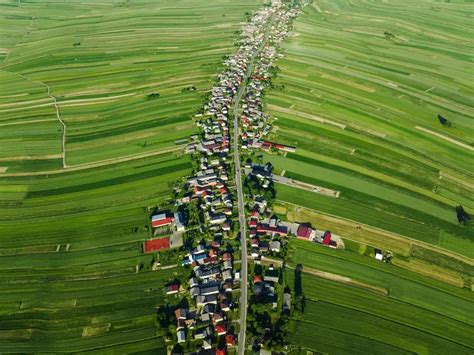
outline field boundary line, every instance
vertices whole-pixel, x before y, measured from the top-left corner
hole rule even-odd
[[[446,178],[466,187],[472,189],[474,189],[474,184],[472,184],[468,182],[456,177],[442,171],[439,172],[439,177],[442,178]]]
[[[316,269],[303,266],[304,267],[300,270],[304,273],[315,276],[321,278],[351,286],[357,287],[379,295],[388,296],[390,292],[385,288],[376,286],[357,281],[345,276]],[[291,264],[287,264],[288,268],[293,270],[296,268]]]
[[[304,112],[287,109],[275,105],[269,104],[267,106],[269,110],[272,110],[285,113],[288,114],[293,114],[301,118],[305,118],[311,120],[316,121],[320,123],[332,125],[342,129],[346,129],[346,125],[338,122],[327,119],[322,117],[304,113]]]
[[[435,136],[449,142],[469,150],[474,151],[474,147],[444,135],[426,128],[419,126],[415,126],[416,129]]]
[[[447,249],[441,248],[431,244],[398,234],[376,227],[370,225],[364,224],[354,220],[323,212],[313,209],[309,208],[279,199],[276,200],[280,202],[289,205],[295,206],[301,209],[317,213],[322,215],[329,216],[333,218],[346,221],[362,226],[365,230],[370,231],[370,229],[374,230],[386,235],[388,237],[398,240],[402,239],[406,241],[409,241],[413,244],[418,245],[444,255],[458,259],[470,265],[474,266],[474,260],[469,257]]]

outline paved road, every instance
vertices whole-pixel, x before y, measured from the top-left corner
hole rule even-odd
[[[270,30],[273,22],[274,16],[272,16],[267,27],[264,40],[259,48],[254,53],[242,83],[233,101],[234,129],[233,143],[234,159],[236,174],[235,178],[237,190],[241,244],[241,285],[240,311],[238,348],[237,355],[245,355],[246,329],[248,290],[248,268],[247,253],[246,230],[246,225],[243,193],[242,184],[242,173],[240,164],[239,147],[239,106],[246,89],[248,80],[251,76],[254,68],[254,62],[256,57],[267,43]]]

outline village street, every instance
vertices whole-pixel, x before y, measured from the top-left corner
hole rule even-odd
[[[252,75],[255,64],[255,59],[267,43],[269,35],[274,19],[274,15],[272,15],[269,20],[263,41],[260,47],[253,53],[251,61],[244,78],[243,83],[233,101],[234,129],[233,143],[234,155],[234,161],[236,174],[235,179],[237,191],[240,236],[241,240],[241,257],[242,261],[241,268],[241,278],[240,319],[240,328],[239,334],[238,349],[237,354],[245,354],[246,334],[246,329],[247,307],[248,296],[247,292],[248,288],[248,271],[246,229],[246,222],[242,184],[242,177],[240,164],[239,145],[239,109],[240,103],[245,92],[248,80]]]

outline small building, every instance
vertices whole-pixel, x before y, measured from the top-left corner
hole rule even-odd
[[[291,294],[289,293],[284,293],[283,297],[283,301],[282,310],[285,311],[290,311],[291,307]]]
[[[227,332],[225,324],[220,323],[215,326],[215,330],[216,332],[219,336],[222,335],[226,334]]]
[[[272,268],[266,271],[264,276],[264,280],[268,282],[272,282],[277,283],[279,280],[279,271]]]
[[[177,333],[177,337],[178,343],[182,343],[186,342],[186,339],[185,330],[179,330]]]
[[[381,250],[379,249],[375,249],[375,254],[374,256],[376,260],[383,261],[383,254]]]
[[[271,241],[270,244],[270,250],[273,252],[280,252],[281,244],[281,242],[276,240],[275,241]]]
[[[313,231],[312,228],[308,227],[309,226],[300,225],[297,230],[297,234],[296,235],[298,239],[307,240],[309,240],[311,236]]]
[[[323,236],[323,244],[329,246],[329,245],[331,241],[331,233],[330,231],[326,231]]]
[[[177,319],[186,319],[187,317],[188,310],[184,308],[179,308],[175,310],[175,315]]]
[[[167,286],[166,286],[165,290],[167,295],[177,294],[179,291],[179,283],[174,283]]]
[[[229,347],[233,347],[235,344],[235,336],[232,334],[227,334],[226,337],[226,346]]]
[[[185,231],[185,228],[182,216],[180,212],[176,212],[174,215],[174,220],[176,231],[181,232]]]
[[[157,228],[169,225],[173,222],[174,218],[169,216],[165,213],[163,213],[156,215],[152,216],[151,220],[151,224],[153,228]]]

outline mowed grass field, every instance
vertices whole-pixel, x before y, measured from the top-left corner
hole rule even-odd
[[[177,300],[165,299],[164,286],[167,281],[181,275],[181,267],[152,271],[146,267],[137,273],[137,265],[150,266],[152,255],[142,255],[142,242],[149,237],[149,216],[155,205],[166,205],[172,200],[172,187],[191,173],[191,160],[175,142],[197,132],[191,117],[204,102],[203,96],[211,87],[215,74],[220,73],[222,56],[233,53],[235,33],[248,12],[260,6],[260,2],[247,0],[206,2],[193,0],[163,1],[104,1],[99,2],[57,1],[0,1],[0,223],[0,352],[72,352],[121,353],[148,352],[159,354],[166,352],[163,333],[156,321],[156,306]],[[66,170],[62,164],[62,126],[57,117],[55,100],[66,127]],[[158,98],[147,100],[150,93],[160,93]],[[182,90],[194,86],[196,90]]]
[[[454,206],[463,205],[467,212],[474,215],[474,125],[472,70],[472,18],[474,7],[466,2],[407,1],[401,0],[391,2],[377,1],[317,0],[304,8],[304,13],[294,22],[294,35],[284,46],[285,58],[277,62],[280,71],[265,99],[267,111],[275,118],[275,128],[269,140],[296,146],[298,150],[285,156],[263,155],[280,171],[285,170],[285,176],[340,191],[338,200],[285,186],[278,186],[278,199],[328,214],[366,224],[445,248],[474,258],[474,226],[459,226]],[[445,128],[438,120],[438,114],[448,119],[453,125]]]
[[[474,325],[470,316],[474,310],[474,297],[471,291],[459,289],[406,270],[348,251],[334,250],[305,241],[291,240],[290,262],[294,265],[299,264],[303,265],[301,287],[306,299],[306,305],[303,313],[293,314],[291,323],[293,347],[331,354],[406,354],[471,354],[474,348]],[[347,277],[359,283],[359,287],[313,276],[310,269],[315,269]],[[292,289],[295,282],[294,270],[288,269],[285,274],[287,283]],[[376,289],[386,289],[387,295],[372,291]]]
[[[202,103],[203,92],[209,89],[214,77],[221,69],[222,56],[232,53],[235,33],[245,19],[245,13],[258,7],[261,2],[248,0],[207,2],[194,0],[164,1],[122,1],[110,0],[86,3],[78,1],[57,2],[40,0],[31,2],[5,1],[0,2],[1,27],[0,76],[3,85],[0,90],[0,165],[10,172],[36,170],[42,171],[61,166],[61,145],[63,128],[57,117],[55,103],[66,126],[66,162],[69,166],[153,151],[173,145],[174,140],[184,138],[197,131],[190,118]],[[159,93],[159,97],[148,99],[151,93]]]

